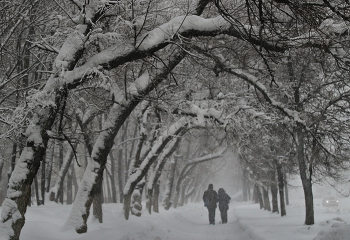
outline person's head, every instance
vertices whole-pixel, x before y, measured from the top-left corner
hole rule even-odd
[[[213,184],[209,184],[208,189],[209,190],[213,190]]]
[[[225,193],[225,190],[222,188],[221,187],[218,191],[218,195],[219,193],[220,195]]]

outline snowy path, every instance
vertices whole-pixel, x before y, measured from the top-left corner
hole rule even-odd
[[[89,229],[87,233],[82,235],[77,235],[74,230],[62,231],[60,229],[69,213],[71,207],[57,205],[52,202],[45,206],[35,207],[29,207],[26,217],[27,221],[22,231],[21,240],[55,240],[70,239],[91,240],[102,239],[107,240],[111,239],[116,240],[177,240],[181,239],[194,240],[250,240],[247,234],[240,227],[234,215],[232,206],[228,213],[228,224],[220,224],[220,213],[217,208],[216,217],[216,225],[209,225],[208,214],[207,209],[201,204],[191,204],[175,209],[171,208],[168,212],[161,208],[159,214],[154,213],[150,215],[145,211],[140,218],[132,216],[127,222],[122,216],[122,204],[107,204],[103,205],[104,217],[104,224],[89,221]]]

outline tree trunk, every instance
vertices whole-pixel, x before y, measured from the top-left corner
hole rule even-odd
[[[103,196],[102,191],[103,181],[101,176],[99,180],[99,185],[96,190],[93,200],[93,215],[94,219],[96,219],[101,223],[103,222],[103,218],[102,203]]]
[[[153,211],[157,213],[159,213],[159,199],[160,187],[160,183],[158,180],[155,186],[154,185],[153,198]]]
[[[176,167],[178,157],[176,156],[174,156],[170,164],[170,169],[168,172],[167,180],[166,185],[165,194],[163,202],[163,207],[164,205],[165,210],[169,210],[172,204],[171,199],[172,191],[174,183]]]
[[[63,176],[60,180],[60,182],[57,191],[57,196],[55,197],[55,201],[58,202],[60,202],[63,206],[63,196],[64,198],[63,190],[64,178]],[[63,152],[63,143],[61,142],[59,146],[59,159],[58,157],[59,163],[59,168],[62,169],[62,165],[64,160],[63,157],[64,157]],[[67,171],[64,170],[62,173],[64,173],[64,177]]]
[[[272,204],[272,212],[275,213],[279,213],[278,204],[278,191],[276,183],[275,171],[273,171],[269,174],[271,174],[271,188]]]
[[[146,175],[152,165],[156,160],[170,141],[172,141],[175,137],[182,136],[186,128],[190,125],[186,118],[182,117],[176,122],[166,130],[164,131],[162,135],[157,138],[148,154],[143,159],[142,165],[134,172],[130,176],[125,184],[124,195],[131,195],[137,185]],[[124,210],[127,211],[129,210],[129,207],[124,204]],[[129,217],[129,213],[125,212],[125,217]]]
[[[248,178],[247,173],[247,169],[246,171],[245,167],[241,170],[243,170],[242,185],[242,189],[243,201],[246,202],[248,201],[248,188],[247,184],[248,186],[247,180]]]
[[[279,194],[280,198],[280,202],[281,216],[286,216],[286,208],[284,198],[284,178],[282,170],[282,163],[281,163],[276,159],[275,158],[275,163],[277,171],[278,185]]]
[[[262,188],[263,190],[264,206],[264,210],[271,211],[271,207],[270,203],[269,196],[267,188],[263,186]]]
[[[42,205],[41,204],[40,198],[39,195],[39,190],[37,177],[35,177],[34,182],[34,188],[35,194],[37,205],[38,206]]]
[[[253,200],[255,204],[259,203],[259,200],[256,187],[254,187],[253,192]]]
[[[249,179],[245,180],[247,181],[246,185],[247,184],[246,188],[247,188],[248,197],[248,201],[252,200],[251,199],[251,195],[250,182],[247,180]]]
[[[182,206],[184,205],[185,197],[185,192],[187,188],[187,184],[184,184],[181,189],[180,200],[178,206]],[[186,183],[188,182],[187,180]]]
[[[46,171],[46,157],[45,155],[45,160],[42,161],[41,168],[41,195],[42,199],[41,200],[41,204],[45,205],[45,193],[46,179],[46,175],[45,177]]]
[[[123,193],[123,173],[122,164],[123,148],[119,149],[119,153],[117,162],[118,176],[118,182],[120,197],[120,203],[123,203],[124,198]]]
[[[259,202],[260,206],[260,209],[264,208],[264,204],[262,194],[260,190],[260,187],[256,184],[255,183],[255,188]]]
[[[74,164],[71,164],[71,165],[68,172],[67,179],[67,200],[66,204],[69,205],[73,203],[73,178]]]
[[[57,112],[60,108],[62,102],[66,101],[66,88],[61,89],[56,91],[54,107],[49,107],[42,109],[36,113],[26,132],[27,140],[26,145],[23,149],[21,156],[17,163],[9,181],[7,192],[7,197],[3,203],[2,216],[0,226],[12,229],[13,231],[10,235],[10,240],[18,240],[25,221],[24,215],[31,197],[31,186],[34,179],[40,166],[40,162],[44,160],[46,150],[49,137],[46,132],[51,129],[56,117]],[[27,170],[24,175],[23,168]],[[52,101],[50,98],[46,101]]]
[[[50,189],[51,179],[53,163],[54,155],[54,153],[55,145],[53,141],[51,149],[51,154],[50,154],[48,159],[47,160],[47,164],[48,162],[46,169],[47,171],[45,175],[46,177],[46,182],[45,180],[46,186],[45,184],[46,192],[49,193]]]
[[[149,210],[151,214],[151,212],[152,206],[155,201],[152,197],[156,197],[158,201],[159,189],[159,179],[160,177],[166,162],[171,155],[173,155],[173,154],[181,140],[181,138],[177,137],[170,142],[166,148],[158,158],[157,164],[156,164],[152,170],[148,183],[148,194],[150,198],[148,202],[149,202]],[[154,195],[154,191],[158,188],[158,195]],[[157,201],[157,210],[158,208],[158,203]],[[154,205],[153,208],[154,210]],[[159,211],[158,209],[157,212]]]
[[[146,183],[143,179],[142,181],[137,184],[133,193],[132,194],[132,198],[130,208],[132,215],[134,215],[140,217],[142,213],[141,214],[142,206],[142,196]]]
[[[288,186],[286,174],[285,172],[283,176],[284,183],[285,197],[287,207],[289,204],[289,197],[288,190]]]
[[[297,123],[296,131],[297,139],[297,155],[299,166],[299,170],[305,197],[305,206],[306,210],[305,223],[307,225],[313,225],[314,223],[314,218],[313,197],[312,186],[311,177],[312,173],[310,169],[309,172],[309,178],[307,171],[308,171],[307,164],[305,159],[304,140],[304,132],[302,127],[300,123]]]
[[[74,145],[73,143],[73,150],[70,146],[67,153],[62,161],[55,185],[51,190],[50,195],[50,199],[51,201],[60,202],[63,204],[63,196],[64,180],[72,164],[72,161],[74,156],[74,152],[77,146],[76,142]],[[64,157],[60,156],[61,157],[63,158]],[[62,154],[63,156],[63,151]]]
[[[2,157],[0,157],[0,180],[2,180],[2,175],[4,163],[4,150],[2,150]]]
[[[73,170],[72,172],[73,178],[74,192],[73,200],[74,200],[78,190],[78,185],[76,176],[74,168],[74,164],[73,166]]]
[[[115,180],[115,169],[116,171],[115,162],[115,157],[114,159],[113,151],[110,151],[109,156],[110,156],[111,164],[111,175],[110,179],[111,185],[112,197],[112,201],[113,203],[117,203],[116,187]],[[119,170],[119,164],[118,166],[118,172]],[[118,175],[119,177],[119,172]]]
[[[106,176],[105,180],[106,179],[107,195],[107,200],[105,200],[105,203],[112,203],[113,201],[111,191],[110,184],[109,182],[112,177],[107,168],[105,169],[106,171]]]
[[[12,149],[12,154],[11,159],[10,170],[8,174],[8,179],[10,179],[11,175],[14,170],[16,162],[17,148],[17,143],[15,142],[13,142]]]
[[[108,154],[113,145],[115,137],[123,123],[144,96],[154,89],[160,82],[162,82],[175,67],[185,57],[186,53],[181,50],[176,50],[170,58],[165,69],[158,69],[156,76],[152,79],[151,84],[147,89],[143,91],[137,97],[133,97],[121,106],[120,104],[114,103],[107,116],[108,121],[104,122],[103,131],[99,135],[94,146],[94,150],[85,172],[76,197],[70,214],[65,224],[66,229],[74,226],[78,233],[83,233],[87,231],[87,227],[86,222],[89,215],[90,208],[94,194],[98,185],[97,184],[98,176],[103,174]],[[131,193],[126,192],[124,195],[129,198],[127,203],[130,204]],[[124,189],[120,189],[122,195]],[[77,221],[76,218],[81,219],[81,221]],[[134,188],[133,183],[130,187]],[[80,206],[84,206],[83,210]],[[94,184],[88,184],[92,182]]]

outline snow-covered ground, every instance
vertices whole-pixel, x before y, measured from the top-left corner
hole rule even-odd
[[[253,239],[262,240],[269,240],[273,239],[280,240],[314,240],[346,240],[350,239],[350,198],[339,198],[339,208],[332,208],[322,207],[322,198],[316,198],[314,202],[315,224],[311,226],[304,225],[305,215],[304,199],[292,199],[289,206],[286,207],[287,212],[287,216],[282,217],[278,214],[274,214],[270,212],[262,210],[257,210],[259,205],[246,203],[235,207],[235,214],[239,221],[240,225]]]
[[[336,230],[330,236],[323,234],[323,238],[316,238],[330,240],[349,239],[350,234],[349,227],[346,223],[350,223],[350,198],[340,198],[339,208],[326,208],[321,206],[322,199],[315,199],[315,224],[311,226],[303,225],[304,219],[304,204],[301,198],[292,199],[287,209],[287,216],[283,217],[264,210],[260,210],[258,204],[231,202],[228,214],[228,224],[221,224],[219,211],[216,212],[216,225],[209,225],[207,209],[200,203],[191,203],[176,209],[172,208],[168,211],[161,208],[159,213],[148,214],[145,210],[140,218],[131,216],[128,221],[124,220],[121,204],[103,204],[104,223],[100,224],[90,218],[87,233],[80,235],[73,230],[63,231],[61,228],[68,216],[71,206],[61,205],[50,202],[43,206],[35,206],[29,207],[26,216],[26,223],[22,231],[21,240],[48,240],[75,239],[94,240],[98,239],[129,240],[175,240],[179,239],[196,240],[214,239],[247,240],[251,239],[266,240],[307,240],[313,240],[321,231]],[[344,238],[336,238],[337,234]]]

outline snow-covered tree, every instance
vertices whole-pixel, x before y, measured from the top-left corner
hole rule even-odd
[[[31,185],[44,158],[54,126],[61,126],[59,121],[67,110],[67,104],[73,95],[90,103],[84,92],[87,88],[94,89],[105,99],[105,116],[101,130],[94,141],[88,164],[66,226],[74,226],[78,233],[87,232],[86,223],[93,198],[99,192],[108,155],[114,144],[115,139],[121,127],[139,103],[155,92],[178,80],[171,73],[179,68],[190,68],[185,64],[190,63],[204,67],[213,74],[216,79],[225,74],[230,75],[231,85],[237,83],[237,79],[256,90],[257,94],[251,93],[250,96],[256,96],[289,121],[296,125],[296,145],[305,147],[306,134],[310,134],[308,123],[296,98],[294,102],[297,106],[282,101],[281,96],[285,91],[275,74],[283,61],[288,58],[288,53],[298,49],[317,49],[326,56],[346,68],[348,60],[346,41],[348,37],[348,1],[290,1],[280,0],[258,1],[213,1],[209,0],[187,1],[83,1],[63,1],[64,5],[55,6],[54,16],[50,18],[52,37],[45,36],[34,44],[36,48],[54,53],[55,57],[48,68],[49,76],[43,74],[44,84],[40,87],[33,87],[21,105],[11,105],[10,116],[22,123],[21,127],[26,127],[24,134],[25,145],[14,169],[8,185],[7,197],[3,204],[0,227],[0,234],[6,239],[19,239],[30,194]],[[20,14],[10,17],[12,22],[3,31],[2,43],[7,43],[15,30],[38,1],[30,1],[32,5],[25,6]],[[205,114],[202,107],[194,104],[192,109],[201,123]],[[306,224],[313,224],[312,205],[307,205],[307,213]],[[180,134],[181,127],[189,123],[182,120],[172,130],[175,135]],[[214,97],[218,87],[208,83],[209,96]],[[0,86],[9,86],[12,77],[1,78]],[[155,157],[149,155],[148,160],[143,162],[148,169]],[[124,194],[130,194],[129,189],[134,180],[128,180]],[[303,166],[303,162],[299,162],[301,176],[309,170]],[[253,111],[256,116],[270,117],[261,111]],[[223,92],[220,97],[230,97],[233,92]],[[304,186],[306,195],[310,193],[310,184]],[[299,160],[304,153],[304,149],[298,148]],[[187,77],[188,84],[199,75]],[[8,121],[1,118],[1,124],[8,125]],[[19,70],[16,74],[27,77]],[[194,100],[190,93],[188,100]],[[141,178],[144,172],[134,178]],[[207,59],[198,61],[197,57]],[[2,53],[5,45],[1,44]],[[206,107],[211,114],[211,107]],[[170,141],[172,137],[164,136]],[[340,95],[346,94],[344,89]],[[58,131],[62,136],[64,131]],[[318,154],[317,148],[313,153]],[[212,7],[206,8],[209,3]]]

